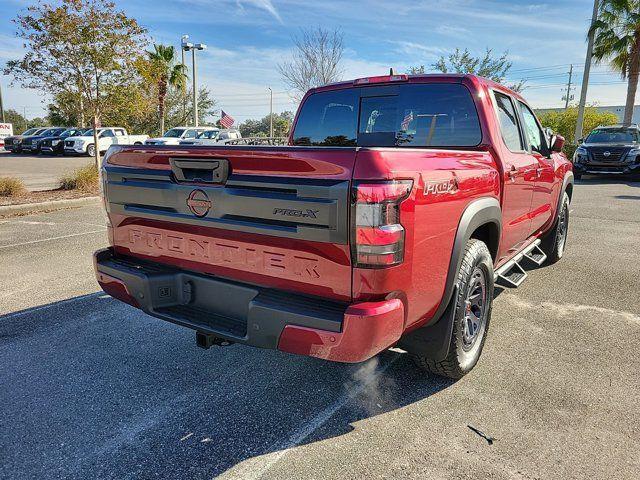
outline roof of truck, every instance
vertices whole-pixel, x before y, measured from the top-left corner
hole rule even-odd
[[[388,85],[396,83],[435,83],[439,81],[445,81],[449,82],[456,81],[460,83],[468,83],[479,86],[482,85],[486,87],[503,91],[523,101],[525,101],[521,95],[504,85],[487,78],[471,74],[447,73],[434,73],[432,74],[417,74],[413,75],[405,74],[384,75],[376,77],[366,77],[333,83],[329,84],[309,90],[308,94],[328,90],[352,87],[364,87],[374,85]],[[375,82],[366,82],[370,79],[376,79]],[[386,77],[388,81],[382,80]],[[392,80],[395,76],[396,80]]]

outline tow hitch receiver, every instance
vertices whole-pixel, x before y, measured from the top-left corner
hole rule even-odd
[[[233,342],[216,336],[212,334],[208,334],[200,331],[196,331],[196,342],[197,346],[204,349],[208,349],[214,345],[221,346],[230,346]]]

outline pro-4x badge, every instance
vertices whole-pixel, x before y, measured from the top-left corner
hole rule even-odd
[[[458,182],[456,178],[454,178],[444,181],[434,181],[425,183],[424,194],[427,195],[434,195],[450,193],[455,193],[458,189]]]

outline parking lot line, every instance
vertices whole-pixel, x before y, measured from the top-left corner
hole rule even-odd
[[[66,235],[62,236],[53,237],[37,240],[0,246],[0,249],[5,249],[15,247],[46,242],[49,241],[57,240],[74,237],[97,233],[102,233],[106,231],[106,227],[102,229]]]
[[[267,472],[310,436],[330,420],[332,416],[369,387],[391,366],[402,356],[398,355],[378,369],[379,357],[374,357],[363,365],[355,376],[361,379],[358,383],[308,422],[304,424],[284,441],[275,445],[273,449],[274,453],[268,454],[253,460],[249,460],[236,471],[230,471],[228,476],[223,474],[222,478],[259,480],[265,476]]]

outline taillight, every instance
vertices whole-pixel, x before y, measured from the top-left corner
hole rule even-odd
[[[403,262],[404,256],[405,231],[400,220],[400,203],[410,195],[413,180],[396,180],[396,181],[377,183],[356,183],[353,190],[354,212],[354,229],[353,246],[354,266],[362,268],[380,268],[396,265]]]

